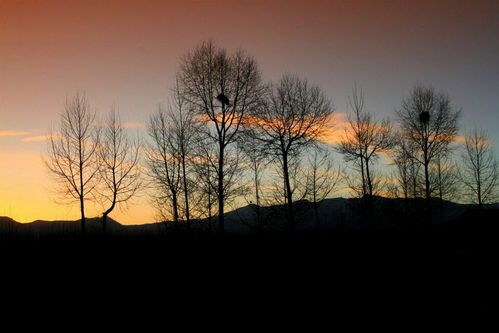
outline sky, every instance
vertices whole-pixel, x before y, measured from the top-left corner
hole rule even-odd
[[[92,106],[99,116],[105,116],[114,102],[131,131],[141,131],[150,114],[156,110],[158,103],[166,103],[181,56],[207,39],[231,51],[242,48],[256,58],[265,81],[278,79],[284,73],[297,74],[320,86],[331,99],[338,113],[345,113],[348,97],[355,82],[365,90],[367,109],[378,117],[394,117],[394,111],[416,83],[428,84],[448,94],[455,107],[462,110],[461,127],[466,130],[478,125],[489,132],[496,151],[499,141],[499,1],[468,1],[452,0],[388,1],[254,0],[128,1],[94,0],[38,1],[0,0],[0,216],[6,215],[23,222],[39,219],[78,219],[78,207],[56,203],[53,182],[42,162],[47,148],[45,134],[58,123],[65,99],[79,90],[85,91]],[[118,211],[111,216],[126,224],[151,222],[156,217],[145,196],[141,196],[125,211]],[[89,212],[90,216],[99,214],[103,210],[96,206]]]

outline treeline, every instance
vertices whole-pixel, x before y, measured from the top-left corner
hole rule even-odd
[[[244,199],[255,204],[257,226],[262,227],[259,206],[279,203],[285,207],[288,230],[293,233],[296,227],[293,202],[302,199],[312,201],[317,221],[320,202],[341,187],[347,187],[368,202],[377,195],[407,198],[424,198],[430,207],[432,198],[454,199],[458,193],[467,195],[468,200],[481,206],[496,199],[498,170],[497,163],[486,133],[476,128],[465,135],[461,149],[454,143],[458,140],[460,112],[451,102],[447,95],[427,86],[416,85],[396,110],[395,122],[385,119],[380,120],[368,110],[362,89],[355,86],[349,101],[350,109],[341,141],[335,147],[323,141],[335,124],[333,104],[321,88],[297,76],[285,75],[277,82],[264,83],[255,58],[242,51],[231,53],[207,41],[182,57],[168,106],[157,109],[150,115],[144,138],[130,136],[114,106],[105,122],[97,119],[85,94],[78,93],[66,101],[59,127],[50,133],[48,152],[45,162],[60,188],[61,199],[78,201],[80,207],[82,230],[85,231],[85,203],[90,200],[104,202],[103,225],[105,230],[107,217],[117,206],[125,205],[140,191],[146,189],[161,220],[185,225],[188,230],[193,220],[205,218],[210,228],[216,217],[220,233],[224,231],[224,213],[227,205]],[[331,150],[343,155],[347,167],[334,167]]]

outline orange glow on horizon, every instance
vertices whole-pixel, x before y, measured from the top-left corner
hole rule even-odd
[[[449,93],[453,103],[463,109],[462,132],[476,125],[485,127],[498,154],[497,74],[499,47],[497,41],[499,1],[457,1],[281,0],[232,1],[228,0],[43,0],[0,0],[0,215],[7,215],[19,221],[79,219],[78,205],[60,205],[56,203],[53,182],[42,161],[47,149],[47,133],[58,126],[65,99],[78,90],[86,92],[98,119],[105,119],[111,105],[117,104],[126,128],[144,134],[150,116],[160,104],[164,105],[174,85],[181,57],[202,42],[210,40],[231,52],[240,48],[256,59],[264,82],[277,81],[285,72],[302,77],[319,86],[341,111],[348,110],[348,96],[355,81],[366,90],[368,107],[378,119],[394,116],[394,112],[416,81],[426,83]],[[116,211],[110,216],[124,224],[153,222],[156,214],[146,193],[142,192],[126,212]],[[347,113],[335,112],[320,141],[336,146],[349,132]],[[103,208],[98,205],[89,205],[88,216],[100,215]],[[465,137],[458,135],[455,143],[462,146]]]
[[[39,154],[30,152],[15,152],[11,151],[5,152],[0,151],[0,169],[2,173],[2,178],[0,182],[0,216],[8,216],[19,222],[31,222],[37,220],[78,220],[80,216],[78,204],[71,203],[58,203],[53,181],[45,167],[42,158]],[[147,197],[143,195],[134,200],[127,211],[121,211],[117,208],[110,216],[123,224],[135,224],[155,221],[155,213],[149,204]],[[88,203],[86,215],[92,217],[100,216],[104,208],[98,204]],[[25,144],[38,144],[36,140]],[[31,190],[26,191],[27,187]]]

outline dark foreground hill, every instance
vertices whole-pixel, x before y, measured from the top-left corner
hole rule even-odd
[[[478,315],[494,313],[498,310],[498,276],[495,264],[499,257],[499,209],[490,206],[484,209],[446,202],[435,209],[429,227],[417,201],[404,206],[402,201],[379,198],[369,215],[360,200],[334,199],[325,201],[320,207],[320,224],[315,223],[313,209],[308,202],[297,202],[298,232],[291,236],[283,232],[285,225],[281,207],[261,208],[265,232],[258,234],[255,222],[255,206],[248,206],[227,214],[227,233],[223,236],[210,232],[206,221],[196,221],[189,235],[184,228],[162,223],[140,226],[124,226],[115,221],[110,222],[108,235],[102,237],[99,219],[91,219],[88,224],[89,233],[83,238],[80,233],[78,221],[58,222],[37,221],[30,224],[20,224],[7,218],[0,218],[0,249],[2,257],[2,276],[24,281],[20,290],[64,290],[70,293],[91,289],[90,294],[99,289],[99,295],[112,294],[117,297],[162,294],[161,302],[178,302],[179,306],[211,308],[215,300],[225,303],[222,312],[234,311],[248,319],[256,314],[238,311],[238,305],[260,304],[257,311],[270,314],[285,310],[288,315],[299,314],[327,317],[346,312],[356,315],[368,313],[390,318],[403,314],[423,318],[430,315]]]

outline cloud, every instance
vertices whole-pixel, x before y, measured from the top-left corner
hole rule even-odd
[[[325,143],[334,145],[335,144],[339,144],[343,138],[346,130],[348,130],[348,115],[345,113],[334,113],[330,121],[329,126],[325,131],[323,136],[319,140]]]
[[[39,136],[34,136],[26,137],[21,140],[23,142],[42,142],[50,140],[48,135],[37,135]]]
[[[125,122],[123,125],[124,128],[129,129],[136,129],[143,128],[146,126],[142,123],[138,122]]]
[[[457,135],[455,138],[455,142],[458,144],[464,145],[466,141],[466,137],[463,135]]]
[[[29,134],[29,132],[25,131],[7,130],[0,130],[0,137],[9,137],[24,136]]]
[[[344,124],[348,122],[348,114],[343,112],[334,112],[332,116],[334,122],[335,122],[338,124]]]

